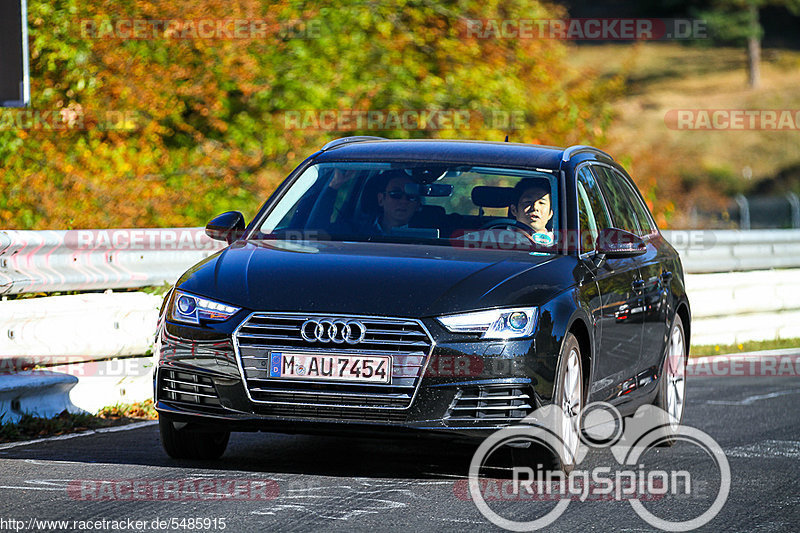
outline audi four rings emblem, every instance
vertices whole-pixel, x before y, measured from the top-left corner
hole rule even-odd
[[[336,320],[324,319],[320,320],[310,319],[304,322],[301,327],[301,335],[303,339],[309,342],[320,342],[325,343],[332,342],[338,344],[344,343],[353,344],[358,344],[364,339],[366,332],[366,328],[362,323],[355,320]]]

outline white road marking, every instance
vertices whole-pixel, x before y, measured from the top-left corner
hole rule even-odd
[[[352,502],[357,506],[363,507],[346,509],[341,507],[341,496],[338,498],[332,498],[327,502],[318,501],[309,505],[304,505],[288,503],[278,503],[269,509],[261,511],[250,511],[254,515],[275,515],[282,511],[298,511],[325,519],[346,521],[361,515],[372,514],[378,514],[389,510],[407,507],[406,503],[383,499],[371,498],[361,501]]]
[[[147,420],[149,421],[140,422],[126,425],[103,428],[76,433],[38,439],[0,444],[0,450],[4,450],[38,443],[65,440],[92,435],[106,433],[110,433],[137,429],[157,424],[158,420]]]
[[[800,441],[768,440],[761,442],[737,447],[725,450],[726,456],[730,457],[751,458],[763,458],[800,459]]]
[[[719,405],[750,405],[757,401],[793,394],[800,394],[800,389],[787,389],[789,390],[778,391],[770,393],[750,396],[740,400],[708,400],[704,403]]]
[[[446,517],[435,517],[435,519],[444,522],[463,523],[467,524],[482,525],[487,525],[486,521],[467,519],[454,518]]]
[[[378,514],[397,509],[407,508],[413,504],[411,500],[422,498],[411,489],[424,485],[432,485],[451,484],[452,482],[435,480],[417,481],[391,480],[383,481],[366,478],[368,479],[354,479],[352,484],[338,484],[326,486],[310,485],[302,487],[289,488],[286,492],[282,492],[270,507],[250,512],[254,515],[277,515],[298,512],[329,520],[345,521],[365,515]],[[353,505],[349,508],[342,508],[343,500]],[[400,500],[391,500],[392,496],[400,497]]]
[[[0,486],[0,489],[29,490],[34,490],[65,491],[67,484],[72,480],[64,479],[35,479],[31,480],[25,480],[25,483],[29,483],[35,485],[45,485],[43,486],[32,486],[28,485],[20,486]]]
[[[53,488],[37,487],[15,486],[4,486],[0,485],[0,489],[26,490],[41,490],[48,491],[46,490],[53,491],[64,491],[64,488]]]

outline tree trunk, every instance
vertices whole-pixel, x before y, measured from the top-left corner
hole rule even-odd
[[[750,87],[755,88],[759,86],[760,82],[761,39],[759,23],[759,17],[758,8],[754,5],[749,6],[750,21],[751,25],[747,42],[748,64],[748,78]]]

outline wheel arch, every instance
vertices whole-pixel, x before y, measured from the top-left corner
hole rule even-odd
[[[680,302],[676,309],[676,315],[680,317],[683,325],[685,342],[685,352],[687,355],[687,361],[690,354],[691,338],[691,317],[687,302]]]
[[[555,361],[553,368],[554,373],[558,372],[567,336],[570,332],[576,337],[581,354],[581,367],[584,384],[584,398],[588,398],[587,392],[590,388],[594,352],[593,347],[594,343],[590,311],[586,306],[581,304],[574,291],[566,291],[539,308],[539,318],[540,322],[537,333],[536,350],[546,358],[554,357]],[[555,386],[549,396],[551,400],[555,391]]]
[[[581,368],[583,376],[584,401],[588,401],[588,394],[591,381],[593,356],[592,345],[592,339],[587,325],[582,317],[575,317],[572,321],[567,331],[575,336],[580,348],[581,364]]]

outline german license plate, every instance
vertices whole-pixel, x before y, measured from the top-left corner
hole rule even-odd
[[[369,383],[391,383],[391,376],[392,362],[390,356],[332,355],[299,353],[295,352],[270,352],[270,378],[279,378],[328,381],[362,382]]]

